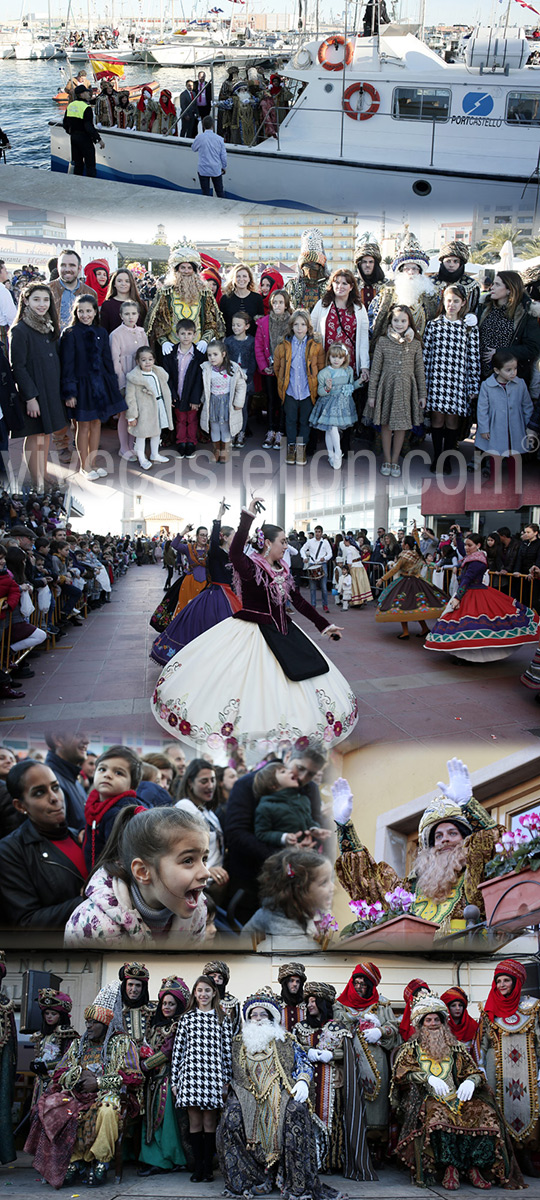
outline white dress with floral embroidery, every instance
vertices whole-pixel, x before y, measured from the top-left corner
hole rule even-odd
[[[288,677],[264,636],[256,619],[257,613],[250,610],[252,618],[245,620],[231,617],[208,630],[184,647],[165,667],[158,681],[152,700],[153,714],[166,732],[191,745],[199,752],[224,750],[234,741],[263,750],[274,748],[284,741],[318,738],[331,747],[347,738],[358,720],[357,700],[348,682],[320,648],[291,622],[288,630],[305,640],[299,656],[317,651],[321,673],[296,681]],[[246,580],[251,586],[272,589],[272,599],[284,612],[288,598],[306,614],[310,607],[295,591],[286,568],[278,578],[258,559],[236,554],[232,542],[230,556],[236,571],[235,588],[240,595]],[[250,522],[243,513],[239,532],[246,541]],[[288,634],[283,634],[286,654]],[[263,579],[266,570],[269,581]]]

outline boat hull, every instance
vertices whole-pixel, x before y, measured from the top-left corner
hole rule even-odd
[[[343,158],[295,154],[278,149],[276,141],[271,140],[252,149],[234,146],[227,146],[228,164],[224,182],[226,199],[317,212],[354,213],[379,215],[382,210],[402,216],[403,208],[412,216],[437,212],[439,220],[460,218],[481,204],[492,202],[495,186],[498,204],[519,201],[524,190],[527,197],[534,197],[537,187],[522,176],[507,178],[499,174],[477,174],[474,161],[464,160],[463,172],[447,171],[430,168],[351,161]],[[105,149],[96,149],[97,176],[120,182],[200,194],[196,157],[187,139],[101,129]],[[61,126],[51,121],[51,170],[67,173],[70,161],[69,139]]]

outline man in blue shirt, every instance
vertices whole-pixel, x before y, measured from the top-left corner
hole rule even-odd
[[[213,131],[213,118],[209,115],[202,120],[202,131],[195,139],[192,144],[191,150],[198,153],[198,173],[202,193],[207,196],[211,195],[210,181],[212,181],[215,195],[220,198],[224,196],[222,176],[225,172],[227,164],[227,156],[224,139]]]

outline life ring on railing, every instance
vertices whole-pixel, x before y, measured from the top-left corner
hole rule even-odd
[[[344,66],[349,66],[353,59],[354,53],[354,43],[350,40],[345,41],[344,35],[334,35],[320,44],[318,52],[318,60],[326,70],[333,71],[339,71],[343,70]],[[344,46],[344,60],[341,62],[329,62],[327,58],[328,52],[331,47],[336,47],[341,45]]]
[[[343,97],[343,108],[346,115],[355,120],[365,121],[369,119],[377,113],[380,106],[380,96],[377,90],[369,83],[355,83],[345,90]],[[365,111],[355,110],[350,103],[351,98],[355,93],[367,94],[371,99],[371,104]]]
[[[311,52],[305,47],[299,50],[293,59],[293,64],[296,69],[305,69],[313,64],[313,58]]]

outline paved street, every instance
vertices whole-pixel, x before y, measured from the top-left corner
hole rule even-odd
[[[397,641],[398,626],[375,623],[375,604],[342,614],[330,598],[331,617],[344,627],[343,640],[324,644],[324,649],[349,680],[359,700],[360,718],[353,736],[355,744],[415,742],[425,745],[467,734],[473,739],[534,745],[540,734],[540,707],[518,679],[532,655],[534,646],[526,646],[501,662],[474,665],[445,662],[434,652],[428,652],[412,627],[409,642]],[[161,743],[161,732],[150,711],[149,699],[160,670],[148,656],[155,635],[147,621],[161,597],[165,575],[159,566],[133,566],[114,588],[111,603],[89,615],[83,627],[72,627],[56,649],[33,660],[36,676],[24,682],[25,700],[0,703],[1,736],[6,737],[42,736],[44,728],[59,721],[63,728],[116,739],[133,734],[148,745]],[[304,629],[314,631],[302,617],[298,619]]]

